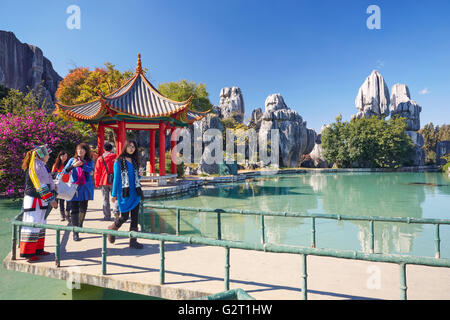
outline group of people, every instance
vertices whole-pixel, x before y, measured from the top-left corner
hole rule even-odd
[[[38,146],[27,152],[21,168],[25,171],[25,188],[23,206],[23,221],[45,224],[48,213],[53,208],[60,210],[61,221],[68,221],[69,225],[82,227],[87,213],[88,202],[94,199],[94,186],[101,189],[103,197],[103,212],[105,221],[111,221],[111,215],[110,194],[114,218],[114,222],[107,228],[111,230],[118,230],[131,216],[130,231],[138,231],[138,222],[139,206],[143,195],[140,183],[139,167],[138,146],[135,141],[127,140],[118,157],[113,151],[113,145],[107,142],[104,146],[105,153],[98,157],[95,166],[89,145],[85,143],[77,145],[74,156],[69,159],[68,151],[60,151],[50,172],[46,167],[51,151],[47,145]],[[20,256],[27,258],[29,262],[39,260],[39,256],[50,254],[44,250],[45,236],[45,229],[22,227],[20,243]],[[76,192],[70,202],[57,198],[57,185],[53,179],[60,179],[64,182],[78,185]],[[130,248],[142,249],[143,245],[137,242],[137,238],[130,238]],[[73,232],[73,241],[81,240],[78,232]],[[109,242],[114,243],[116,237],[108,236]]]

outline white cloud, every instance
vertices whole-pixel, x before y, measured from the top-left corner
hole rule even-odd
[[[422,95],[430,94],[431,92],[428,88],[424,88],[424,89],[418,92]]]

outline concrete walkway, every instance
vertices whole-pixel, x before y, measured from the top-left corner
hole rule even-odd
[[[107,267],[107,275],[102,275],[101,258],[102,237],[98,235],[80,234],[82,241],[73,242],[71,232],[61,232],[61,265],[58,269],[54,264],[55,240],[55,231],[47,229],[46,250],[52,253],[36,263],[29,263],[20,257],[17,249],[17,260],[11,261],[9,254],[2,263],[5,268],[64,280],[71,279],[87,284],[169,299],[189,299],[224,291],[225,249],[220,247],[201,246],[166,242],[165,249],[165,284],[160,285],[160,265],[159,242],[148,240],[138,240],[145,245],[143,250],[129,249],[129,239],[119,237],[114,244],[108,244]],[[308,299],[400,299],[399,269],[398,265],[322,257],[308,256],[307,268],[308,276]],[[236,249],[230,249],[230,289],[241,288],[256,299],[301,299],[301,265],[300,257],[296,255],[259,252]],[[450,268],[423,267],[407,265],[408,299],[450,299]],[[111,222],[103,221],[101,191],[95,190],[95,201],[90,201],[84,226],[91,228],[106,228]],[[53,210],[48,218],[48,224],[67,224],[59,220],[59,210]],[[129,221],[120,228],[124,231],[129,231]]]

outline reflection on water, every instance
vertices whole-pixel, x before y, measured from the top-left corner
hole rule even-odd
[[[411,185],[408,181],[409,176],[396,174],[386,173],[376,175],[367,173],[323,176],[326,180],[322,184],[321,192],[324,212],[329,213],[363,216],[398,217],[422,218],[422,213],[421,205],[425,199],[424,188],[420,185]],[[402,223],[394,224],[387,222],[375,222],[375,252],[389,253],[395,251],[405,253],[411,252],[412,242],[422,230],[422,224],[408,224]],[[368,252],[370,245],[370,238],[369,223],[361,221],[355,221],[351,222],[359,227],[358,237],[363,251]]]
[[[226,208],[284,212],[311,213],[321,213],[362,216],[429,218],[448,218],[448,208],[450,204],[450,179],[446,175],[439,173],[330,173],[319,174],[288,175],[249,180],[242,183],[222,185],[212,188],[205,188],[195,193],[178,198],[166,199],[158,202],[173,205],[212,208]],[[433,256],[434,244],[433,228],[418,224],[375,222],[375,252],[384,253],[407,253]],[[327,247],[368,251],[370,246],[369,237],[369,223],[364,221],[338,221],[323,219],[316,219],[316,234],[318,247]],[[265,217],[266,238],[268,242],[309,246],[311,239],[311,218]],[[261,238],[261,223],[259,217],[222,214],[222,226],[221,231],[223,239],[259,242]],[[215,214],[182,212],[182,233],[213,237],[217,236],[217,218]],[[152,215],[152,231],[160,231],[174,233],[175,219],[174,211],[160,210]],[[446,238],[446,229],[440,232],[442,238]]]

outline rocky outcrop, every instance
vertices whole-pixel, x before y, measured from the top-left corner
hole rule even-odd
[[[420,128],[420,113],[422,109],[415,101],[411,100],[409,89],[405,84],[397,84],[392,87],[392,94],[390,97],[388,88],[381,74],[374,70],[359,89],[355,102],[358,112],[357,114],[352,116],[352,118],[369,118],[373,116],[384,117],[391,115],[391,117],[398,116],[407,118],[407,129],[406,133],[410,136],[414,143],[414,152],[411,160],[414,166],[422,166],[425,162],[425,153],[422,148],[424,143],[423,137],[417,132]],[[389,111],[389,105],[391,105],[391,109]]]
[[[355,105],[359,112],[351,118],[369,118],[373,116],[385,117],[389,115],[389,107],[390,101],[389,90],[382,76],[378,72],[376,69],[366,79],[361,87],[355,100]]]
[[[410,131],[416,131],[420,130],[420,113],[422,109],[415,101],[411,100],[409,89],[407,85],[403,84],[396,84],[392,87],[391,94],[391,117],[396,116],[405,117],[408,125],[407,130]]]
[[[217,163],[211,163],[205,158],[213,153],[213,149],[212,140],[205,142],[203,138],[205,133],[209,129],[216,129],[223,132],[225,129],[222,123],[217,115],[209,114],[201,120],[195,122],[193,127],[191,130],[191,134],[192,142],[191,147],[192,151],[192,155],[195,155],[194,148],[197,144],[202,146],[202,156],[198,164],[197,173],[200,174],[217,174],[219,169]],[[197,136],[194,135],[194,130],[198,131],[197,132]],[[199,141],[195,144],[196,137]],[[204,141],[200,144],[200,140],[201,140]]]
[[[275,111],[280,110],[289,109],[285,103],[283,97],[279,94],[271,94],[266,98],[265,103],[265,113],[272,113]]]
[[[244,101],[240,88],[235,86],[233,87],[226,87],[221,90],[220,95],[219,110],[220,108],[220,118],[228,118],[233,117],[237,121],[241,123],[243,122],[245,112],[245,108]]]
[[[422,135],[416,131],[420,130],[420,113],[422,109],[415,101],[411,100],[410,92],[408,86],[405,84],[396,84],[392,87],[391,94],[391,117],[402,117],[406,118],[407,126],[406,132],[411,138],[414,143],[414,151],[411,159],[414,166],[421,166],[425,165],[425,152],[422,147],[424,146],[424,139]]]
[[[306,123],[297,112],[288,108],[280,94],[272,94],[266,99],[265,110],[261,118],[261,124],[259,132],[259,141],[265,140],[270,141],[270,133],[271,129],[278,129],[280,138],[280,166],[291,167],[298,167],[301,155],[310,153],[312,151],[316,137],[315,131],[306,127]]]
[[[261,108],[257,108],[252,111],[251,117],[250,121],[248,125],[251,128],[253,128],[258,131],[259,130],[261,126],[262,118],[263,113]]]
[[[35,46],[20,42],[13,33],[0,30],[0,82],[7,87],[17,89],[25,93],[28,92],[28,87],[31,89],[37,89],[42,82],[44,89],[44,95],[48,102],[55,100],[55,95],[58,84],[62,79],[53,68],[51,63],[48,59],[44,57],[41,49]]]
[[[325,158],[324,156],[324,152],[323,148],[321,144],[321,136],[323,131],[326,127],[324,124],[321,129],[321,133],[317,136],[314,147],[310,154],[310,157],[313,162],[314,167],[319,168],[328,168],[329,166],[328,162]]]
[[[438,143],[436,149],[436,165],[444,165],[448,162],[443,158],[444,155],[449,154],[450,154],[450,141],[442,141]]]
[[[413,166],[424,166],[425,164],[425,151],[422,147],[424,146],[424,139],[422,135],[416,131],[406,131],[406,132],[411,138],[414,144],[414,148],[411,160]]]

